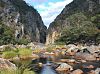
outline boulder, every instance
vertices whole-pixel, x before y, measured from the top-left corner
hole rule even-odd
[[[87,53],[79,52],[75,54],[75,58],[78,59],[87,60],[88,61],[92,61],[96,60],[96,56],[95,58],[92,54]]]
[[[77,61],[74,59],[62,59],[59,61],[64,62],[71,63],[75,63]]]
[[[88,62],[85,60],[78,60],[83,63]]]
[[[67,45],[68,50],[66,51],[70,53],[72,51],[77,51],[78,49],[78,47],[76,45],[71,44]]]
[[[83,65],[83,68],[86,68],[91,69],[96,68],[92,65],[87,65],[89,66]]]
[[[68,59],[68,61],[66,62],[71,63],[75,63],[77,61],[74,59]]]
[[[10,50],[8,51],[16,49],[16,47],[14,45],[10,44],[8,45],[4,45],[0,46],[0,50],[1,52],[3,51]]]
[[[95,70],[95,74],[100,74],[100,68],[98,68]]]
[[[100,47],[99,46],[91,45],[92,46],[87,46],[88,51],[93,54],[93,53],[98,52],[100,52]]]
[[[79,69],[75,70],[70,74],[83,74],[83,71]]]
[[[88,74],[95,74],[95,71],[94,70],[90,70],[92,71],[88,72]]]
[[[0,58],[0,69],[16,69],[16,68],[15,64],[14,64],[7,60],[2,58]]]
[[[69,65],[66,63],[61,63],[60,66],[59,66],[55,69],[58,71],[68,71],[71,70],[69,71],[73,70],[73,67]]]

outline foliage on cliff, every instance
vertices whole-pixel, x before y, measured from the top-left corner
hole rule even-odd
[[[91,44],[89,43],[96,44],[100,43],[100,31],[99,26],[100,28],[100,23],[95,20],[97,20],[97,16],[94,16],[90,19],[86,17],[88,16],[86,16],[82,13],[77,13],[72,15],[67,18],[70,23],[70,26],[66,28],[62,31],[61,37],[57,40],[55,41],[58,43],[63,43],[67,44],[72,43],[81,43],[85,44],[86,43]]]
[[[15,39],[14,34],[14,29],[11,28],[5,25],[0,22],[0,45],[6,44],[10,44],[8,43],[13,44],[27,44],[29,41],[28,40],[24,38],[20,39]]]
[[[4,28],[4,32],[10,32],[10,34],[8,33],[6,33],[7,37],[8,38],[4,39],[5,37],[5,36],[3,33],[0,39],[0,45],[5,44],[13,43],[14,44],[26,44],[31,41],[32,42],[36,42],[45,43],[46,37],[46,29],[47,29],[43,22],[41,17],[37,10],[33,7],[29,5],[23,0],[0,0],[0,22],[2,22],[2,24],[0,24],[0,25],[4,25],[0,27],[3,27]],[[9,28],[9,31],[8,30]],[[5,31],[6,30],[8,31]]]
[[[62,11],[57,17],[50,25],[48,29],[48,40],[49,40],[51,39],[54,31],[59,32],[57,33],[61,34],[60,39],[59,37],[55,39],[56,40],[54,41],[58,44],[58,43],[61,44],[78,43],[82,43],[93,44],[99,44],[100,42],[100,0],[73,0],[70,4],[66,5],[64,9]],[[52,43],[55,42],[53,41],[51,40],[51,41],[46,41]],[[51,37],[49,37],[50,35]]]
[[[1,23],[0,24],[0,45],[4,44],[13,43],[14,42],[14,38],[13,33],[14,32],[13,29],[12,29],[5,25]]]

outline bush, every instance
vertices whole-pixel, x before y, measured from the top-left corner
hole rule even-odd
[[[16,43],[21,44],[27,45],[29,42],[27,39],[23,38],[21,39],[16,40]]]
[[[25,44],[25,45],[29,43],[29,40],[25,38],[19,39],[15,39],[14,32],[16,31],[10,27],[9,27],[4,24],[3,25],[0,21],[0,45],[13,44]]]
[[[14,43],[14,30],[11,28],[5,25],[0,22],[0,45],[5,44]]]
[[[100,14],[98,14],[96,15],[92,17],[91,16],[91,21],[95,24],[98,29],[100,29]]]

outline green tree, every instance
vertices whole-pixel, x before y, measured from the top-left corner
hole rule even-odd
[[[98,29],[100,29],[100,14],[98,14],[96,15],[92,17],[91,16],[91,21],[95,24]]]
[[[89,20],[88,20],[86,16],[83,16],[85,15],[81,13],[78,13],[74,14],[69,17],[68,17],[70,24],[70,26],[66,28],[62,31],[61,37],[57,40],[55,41],[58,42],[63,42],[67,44],[74,43],[95,43],[95,44],[99,42],[100,41],[99,38],[100,34],[100,30],[97,29],[96,25]]]
[[[11,28],[1,23],[0,24],[0,45],[5,44],[14,43],[14,30]]]

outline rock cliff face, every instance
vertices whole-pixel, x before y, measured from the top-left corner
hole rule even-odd
[[[79,12],[84,13],[85,16],[91,17],[97,14],[100,14],[100,0],[73,0],[73,2],[69,3],[71,4],[66,5],[62,12],[61,11],[61,15],[60,13],[55,20],[51,23],[48,29],[48,33],[46,42],[47,44],[54,43],[54,41],[58,38],[59,38],[60,35],[61,37],[61,32],[64,28],[68,27],[66,28],[70,27],[70,23],[67,18],[72,15],[76,13],[81,13]]]
[[[0,0],[0,22],[1,22],[5,25],[9,27],[14,30],[14,36],[16,39],[20,39],[24,38],[29,40],[30,41],[36,42],[45,43],[46,37],[46,29],[47,29],[42,20],[40,15],[39,14],[33,7],[29,6],[24,2],[26,1],[20,0]]]

